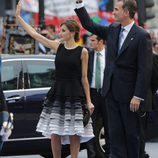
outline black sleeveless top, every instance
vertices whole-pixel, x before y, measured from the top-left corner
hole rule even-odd
[[[60,44],[57,51],[56,56],[55,62],[56,72],[55,74],[56,78],[54,86],[51,89],[48,93],[48,97],[51,101],[55,97],[57,96],[74,98],[75,97],[79,97],[84,96],[84,93],[81,81],[82,68],[81,63],[81,55],[83,47],[79,46],[73,49],[66,49],[64,45],[65,44]]]

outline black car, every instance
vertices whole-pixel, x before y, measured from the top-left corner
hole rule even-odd
[[[36,126],[39,119],[39,115],[42,109],[42,103],[45,98],[47,93],[54,81],[54,73],[55,69],[54,64],[54,56],[42,55],[2,55],[2,84],[3,88],[10,112],[14,113],[14,128],[11,136],[8,141],[4,145],[4,149],[3,147],[2,155],[9,155],[32,154],[37,154],[37,153],[46,157],[51,155],[50,140],[43,137],[40,133],[36,132]]]
[[[36,126],[39,119],[39,116],[42,110],[42,104],[50,87],[53,86],[55,77],[55,67],[54,63],[55,57],[54,55],[2,55],[2,84],[6,99],[8,103],[9,111],[14,114],[14,128],[11,136],[8,141],[5,142],[1,155],[5,156],[14,155],[24,155],[36,154],[41,155],[48,158],[52,157],[50,140],[45,137],[43,137],[40,133],[36,132]],[[104,131],[101,117],[98,117],[97,121],[96,136],[97,143],[96,144],[96,151],[99,158],[104,158],[104,147],[106,142],[104,138]],[[149,127],[147,131],[148,140],[154,138],[158,137],[158,112],[156,110],[150,113],[150,118],[148,122]],[[67,145],[62,147],[62,157],[65,158],[69,153],[69,146]],[[155,101],[158,105],[158,96],[155,95]],[[85,148],[85,143],[81,144],[81,149]]]

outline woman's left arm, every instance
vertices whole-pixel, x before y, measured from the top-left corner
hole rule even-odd
[[[87,49],[83,48],[81,56],[82,66],[82,84],[85,92],[87,104],[89,110],[91,114],[92,114],[94,110],[94,106],[91,101],[90,95],[90,91],[89,84],[87,76],[88,64],[88,53]]]

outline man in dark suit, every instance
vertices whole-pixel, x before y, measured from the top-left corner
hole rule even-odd
[[[96,136],[95,130],[97,127],[98,119],[96,118],[102,118],[105,134],[105,148],[104,146],[105,152],[105,157],[108,158],[109,156],[110,150],[109,152],[110,146],[109,141],[108,128],[107,115],[105,103],[105,99],[102,95],[101,97],[101,88],[103,84],[104,68],[105,70],[106,60],[105,41],[99,37],[93,34],[90,37],[90,45],[91,49],[89,49],[89,54],[88,73],[88,77],[90,88],[90,93],[92,101],[95,107],[94,111],[92,115],[93,127],[95,136]],[[95,153],[95,148],[96,142],[97,144],[96,138],[94,138],[87,142],[87,148],[88,158],[96,158],[100,156]],[[98,64],[98,57],[99,59],[99,67],[97,66]],[[98,83],[98,78],[99,80],[99,86]]]
[[[7,105],[5,99],[4,94],[2,90],[1,81],[1,56],[0,59],[0,132],[4,121],[7,121],[9,116]],[[2,148],[3,142],[2,137],[0,134],[0,153]]]
[[[99,25],[92,21],[89,16],[81,0],[76,0],[76,7],[75,11],[77,14],[84,28],[106,40],[107,44],[107,55],[106,66],[104,74],[104,79],[102,91],[102,95],[106,97],[107,110],[108,116],[109,125],[110,145],[110,158],[139,158],[140,148],[140,123],[139,118],[141,114],[141,110],[148,108],[148,104],[144,104],[149,86],[151,74],[152,60],[152,51],[151,40],[149,34],[143,29],[137,26],[134,22],[134,17],[136,10],[136,2],[132,0],[125,0],[127,1],[120,0],[116,2],[113,13],[117,23],[113,23],[107,27]]]
[[[7,121],[9,116],[9,113],[8,113],[6,104],[3,92],[1,88],[0,89],[0,132],[4,121]],[[2,137],[0,134],[0,151],[1,151],[3,143]]]
[[[152,91],[154,95],[155,93],[158,89],[158,42],[154,42],[153,45],[153,62],[152,77]],[[158,107],[157,108],[158,110]]]

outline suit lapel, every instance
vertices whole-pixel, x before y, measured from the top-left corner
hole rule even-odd
[[[119,34],[121,27],[121,25],[118,25],[117,30],[116,28],[113,34],[113,39],[112,46],[111,46],[114,50],[112,51],[116,54],[114,54],[117,58],[118,44]]]
[[[136,30],[137,27],[136,24],[134,24],[131,29],[126,38],[122,46],[119,54],[118,57],[124,53],[126,48],[128,47],[130,43],[134,40],[137,28]]]

